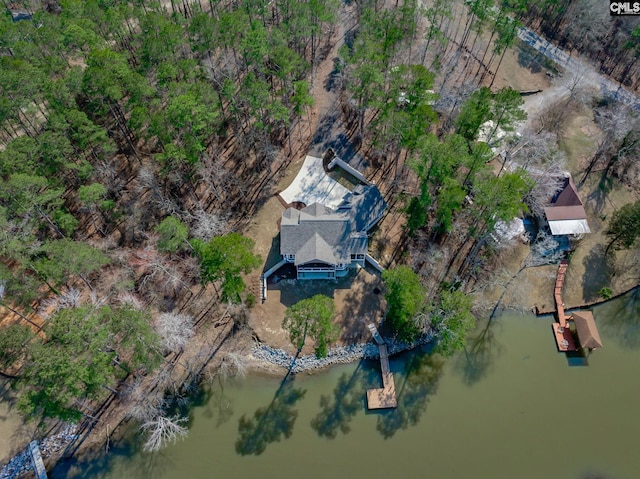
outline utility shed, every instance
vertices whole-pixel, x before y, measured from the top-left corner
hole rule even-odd
[[[572,318],[574,322],[581,347],[590,349],[591,350],[602,347],[602,342],[597,329],[593,314],[591,311],[581,310],[572,313]]]
[[[548,222],[552,235],[578,235],[586,233],[590,233],[585,208],[578,194],[577,189],[571,177],[569,175],[565,180],[563,187],[559,192],[552,200],[549,206],[544,209],[546,218]]]

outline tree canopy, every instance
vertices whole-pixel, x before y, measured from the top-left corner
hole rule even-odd
[[[437,346],[438,351],[444,356],[449,356],[463,349],[466,343],[466,336],[475,326],[475,317],[471,314],[472,298],[461,291],[454,291],[447,289],[441,291],[439,300],[432,312],[431,319],[431,325],[436,330]]]
[[[419,313],[424,312],[427,303],[426,298],[426,293],[416,273],[406,266],[399,266],[393,269],[386,270],[382,276],[385,283],[385,295],[388,305],[386,317],[386,322],[400,339],[409,341],[418,337],[423,331],[424,324],[418,317]]]
[[[31,340],[20,384],[22,393],[19,400],[19,407],[25,416],[32,418],[57,418],[65,420],[77,421],[85,411],[82,400],[99,398],[107,392],[107,388],[113,386],[119,376],[115,363],[119,364],[123,372],[131,369],[143,368],[150,372],[160,363],[159,340],[151,327],[148,313],[127,307],[117,308],[105,306],[99,308],[87,307],[62,309],[51,318],[44,329],[46,339]]]
[[[328,347],[337,337],[338,331],[337,327],[333,322],[335,314],[335,306],[332,298],[318,294],[312,297],[302,300],[287,309],[283,323],[283,328],[289,331],[289,335],[292,343],[300,351],[304,346],[308,336],[314,341],[315,353],[317,357],[325,357],[328,352]]]
[[[174,253],[185,247],[188,236],[188,227],[182,223],[179,219],[172,216],[169,216],[156,226],[153,230],[159,235],[158,250]]]
[[[241,277],[241,273],[247,274],[260,265],[261,257],[253,253],[254,241],[237,233],[231,233],[213,238],[208,242],[195,239],[192,244],[201,262],[201,275],[203,283],[207,283],[222,280],[222,300],[236,302],[240,301],[240,294],[245,290],[245,284]]]
[[[627,204],[612,214],[606,234],[610,238],[606,249],[607,253],[611,248],[616,249],[627,249],[632,247],[640,236],[640,200],[633,203]]]
[[[34,335],[31,329],[27,326],[15,323],[6,327],[0,328],[0,368],[5,370],[13,365],[26,354],[28,347],[27,342],[31,340]]]

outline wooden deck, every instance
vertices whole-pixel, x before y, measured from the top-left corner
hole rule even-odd
[[[566,321],[568,318],[565,314],[564,303],[562,299],[562,291],[568,265],[568,261],[564,260],[560,262],[558,270],[555,286],[554,293],[554,297],[556,304],[558,320],[562,327],[566,327]]]
[[[380,409],[393,408],[397,407],[397,402],[393,375],[390,370],[387,347],[384,343],[375,326],[371,325],[369,327],[378,345],[380,357],[383,387],[376,389],[371,389],[367,390],[367,401],[368,409]]]
[[[377,329],[373,323],[368,323],[368,328],[372,334],[373,337],[376,342],[376,344],[380,345],[384,345],[385,344],[384,340],[379,333]]]
[[[554,334],[558,349],[560,352],[577,351],[578,349],[573,338],[573,336],[568,325],[565,328],[558,323],[553,323],[552,327]]]

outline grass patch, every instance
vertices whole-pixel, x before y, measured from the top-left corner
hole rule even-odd
[[[567,120],[563,137],[559,140],[559,145],[565,153],[567,157],[567,168],[574,174],[582,169],[584,160],[589,158],[595,153],[600,135],[600,131],[593,121],[590,115],[578,113]]]

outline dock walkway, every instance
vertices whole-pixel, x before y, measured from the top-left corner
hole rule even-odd
[[[565,315],[565,310],[562,298],[562,291],[568,265],[568,261],[562,260],[559,266],[554,291],[554,298],[556,303],[558,323],[552,323],[552,327],[559,352],[578,351],[567,321],[570,317]]]
[[[47,479],[47,475],[46,470],[44,465],[38,443],[39,442],[34,440],[30,442],[29,447],[28,447],[31,457],[36,479]]]
[[[393,408],[397,407],[397,402],[393,375],[390,370],[387,346],[374,325],[370,323],[368,326],[371,331],[379,349],[383,387],[376,389],[371,389],[367,390],[367,403],[369,409],[378,409]]]

